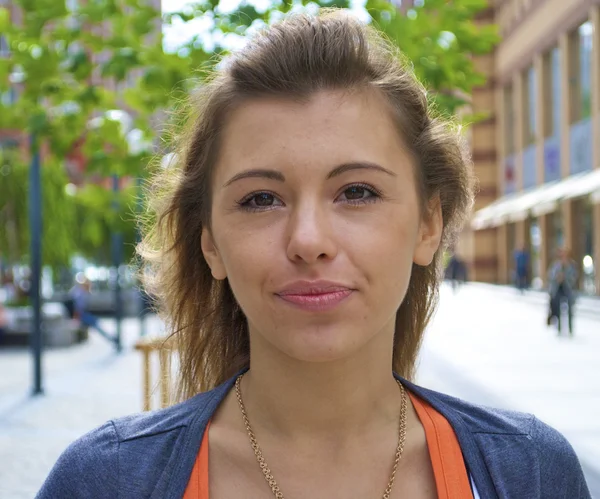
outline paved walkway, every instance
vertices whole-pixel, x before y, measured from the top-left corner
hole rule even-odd
[[[600,314],[596,315],[592,301],[590,310],[576,317],[576,335],[573,339],[557,337],[555,331],[545,326],[545,301],[542,294],[528,293],[524,296],[510,289],[471,284],[462,288],[455,294],[444,287],[439,312],[426,336],[418,377],[420,384],[476,402],[530,412],[562,431],[573,444],[585,467],[588,478],[596,497],[600,498]],[[138,336],[139,326],[135,319],[124,322],[124,352],[118,356],[106,341],[92,334],[86,345],[48,351],[44,359],[45,396],[29,398],[31,371],[30,353],[23,350],[0,350],[0,499],[32,499],[57,458],[70,442],[108,419],[139,411],[141,407],[141,358],[131,347]],[[149,325],[150,332],[160,330],[160,324],[155,318]],[[102,322],[109,332],[115,325],[108,319]]]
[[[92,332],[88,343],[73,347],[46,351],[44,359],[45,396],[29,397],[31,382],[31,361],[29,352],[23,349],[0,350],[0,499],[29,499],[33,497],[62,451],[74,440],[86,432],[102,424],[109,419],[140,411],[142,407],[141,390],[141,355],[131,348],[139,334],[139,322],[134,319],[126,319],[123,328],[123,354],[115,354],[113,345]],[[149,332],[159,330],[160,324],[153,318],[149,323]],[[102,320],[102,325],[111,333],[114,329],[114,321]]]

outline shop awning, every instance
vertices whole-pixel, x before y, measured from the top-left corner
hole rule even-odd
[[[505,196],[476,212],[471,223],[472,228],[476,230],[497,226],[507,222],[514,222],[527,219],[530,215],[535,217],[550,213],[556,210],[560,201],[582,197],[591,196],[593,202],[600,202],[600,168],[593,171],[574,175],[562,180],[549,183],[526,191]]]

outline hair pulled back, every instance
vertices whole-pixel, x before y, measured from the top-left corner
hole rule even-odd
[[[215,280],[201,250],[200,239],[203,228],[210,228],[212,175],[221,144],[224,125],[234,109],[250,99],[272,97],[306,100],[317,91],[373,89],[385,98],[398,130],[414,158],[422,215],[427,216],[427,204],[432,199],[439,199],[444,223],[443,243],[431,264],[425,267],[414,265],[405,299],[397,312],[394,343],[393,370],[408,378],[412,377],[422,336],[437,303],[442,252],[460,228],[472,204],[473,182],[459,134],[429,111],[426,93],[396,49],[372,28],[363,24],[343,11],[328,11],[318,16],[295,14],[263,31],[250,40],[244,48],[230,56],[192,99],[187,129],[178,139],[177,161],[157,174],[150,197],[150,210],[155,215],[138,250],[148,270],[145,274],[148,291],[158,299],[160,310],[175,338],[180,357],[180,396],[184,398],[215,387],[249,363],[249,342],[247,321],[227,282]]]

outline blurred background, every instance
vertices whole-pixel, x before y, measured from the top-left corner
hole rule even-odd
[[[136,220],[145,216],[144,198],[147,179],[155,169],[168,168],[173,158],[172,138],[178,129],[186,98],[227,51],[243,46],[246,35],[292,11],[345,6],[386,33],[410,59],[437,110],[459,122],[471,150],[479,191],[471,220],[454,248],[445,255],[446,277],[437,314],[426,335],[416,382],[477,403],[530,412],[563,432],[577,451],[594,495],[600,497],[600,153],[600,0],[335,0],[205,0],[0,0],[0,498],[32,498],[60,453],[74,439],[108,419],[170,403],[167,387],[156,380],[175,366],[159,338],[167,332],[152,310],[151,299],[140,290],[133,254],[140,236]],[[570,285],[572,335],[566,329],[569,299],[550,317],[550,291],[563,288],[551,270],[560,260],[578,271]]]

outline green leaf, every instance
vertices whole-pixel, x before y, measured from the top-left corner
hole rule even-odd
[[[5,7],[0,7],[0,32],[4,33],[4,32],[8,31],[8,28],[10,24],[10,14],[7,8]]]

